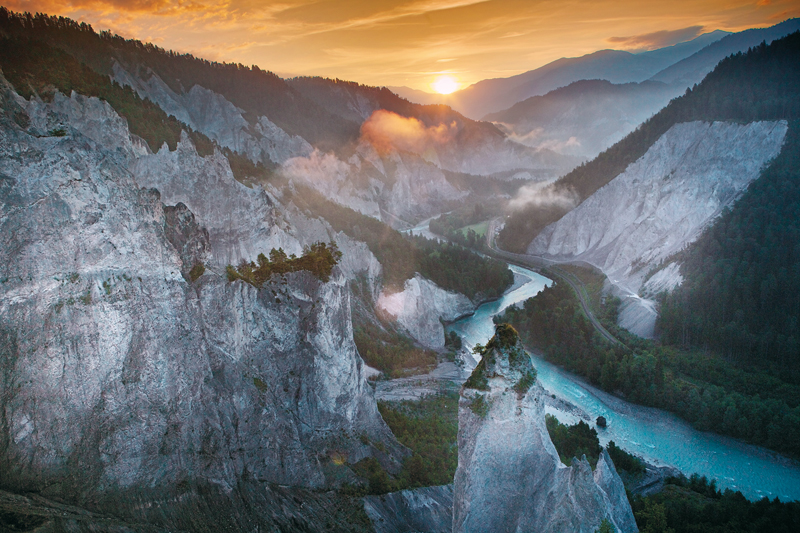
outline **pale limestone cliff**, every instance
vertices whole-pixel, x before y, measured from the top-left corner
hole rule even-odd
[[[561,462],[545,427],[543,389],[530,378],[533,368],[514,331],[507,325],[499,325],[494,338],[488,343],[481,361],[463,387],[459,404],[459,461],[454,483],[453,533],[490,531],[552,533],[562,532],[593,533],[606,518],[622,533],[638,531],[622,483],[605,451],[601,456],[594,473],[586,459],[575,460],[569,468]]]
[[[364,498],[364,508],[372,523],[376,533],[451,533],[452,527],[453,485],[448,485],[405,490],[378,496],[369,496]]]
[[[116,62],[113,67],[115,81],[133,88],[143,98],[147,98],[159,105],[162,109],[221,145],[248,156],[252,161],[273,162],[283,165],[282,172],[293,180],[315,188],[330,198],[370,216],[395,224],[404,220],[415,220],[434,214],[453,201],[462,198],[467,194],[451,186],[439,168],[412,154],[401,155],[395,152],[388,157],[388,167],[384,166],[377,154],[361,150],[348,161],[343,161],[332,153],[324,154],[314,150],[302,137],[289,135],[263,115],[251,125],[244,116],[244,111],[238,108],[222,95],[196,85],[181,94],[176,93],[155,73],[149,72],[146,78],[132,75]]]
[[[381,293],[377,301],[377,307],[395,319],[414,339],[427,348],[440,349],[444,347],[444,329],[441,321],[451,321],[474,310],[474,304],[464,295],[444,290],[418,274],[406,281],[402,292]]]
[[[600,268],[624,295],[638,295],[648,272],[696,239],[724,208],[731,205],[759,174],[762,168],[780,152],[787,129],[786,121],[741,124],[722,122],[697,122],[677,124],[668,130],[640,159],[561,219],[545,228],[529,246],[528,252],[560,260],[588,262]],[[651,337],[655,315],[642,308],[634,297],[622,311],[622,324],[636,322],[635,333]],[[653,283],[652,290],[673,288],[678,281],[676,269],[666,269]],[[652,320],[639,320],[648,315]]]
[[[221,95],[198,85],[189,88],[181,94],[176,93],[154,72],[148,71],[146,79],[130,74],[116,61],[113,66],[113,79],[122,85],[132,87],[141,98],[147,98],[161,107],[165,112],[215,141],[220,145],[245,155],[253,161],[282,163],[293,157],[309,155],[312,151],[311,145],[299,136],[291,136],[264,116],[259,116],[252,125],[244,116],[244,112]]]
[[[204,483],[208,494],[231,495],[250,482],[274,496],[267,483],[316,488],[356,481],[346,465],[372,455],[392,471],[404,453],[380,418],[353,340],[346,277],[337,269],[327,284],[303,272],[272,279],[260,290],[239,281],[231,283],[210,268],[193,284],[184,277],[189,261],[206,258],[211,265],[224,263],[213,257],[224,239],[225,225],[213,226],[215,209],[190,196],[185,199],[206,209],[196,217],[184,205],[166,209],[158,190],[142,187],[128,170],[142,157],[154,176],[159,163],[165,177],[183,171],[199,193],[215,195],[201,183],[231,173],[216,155],[200,160],[185,141],[177,152],[150,155],[108,104],[92,98],[55,96],[53,102],[25,101],[5,88],[0,116],[0,457],[0,484],[16,491],[39,491],[68,501],[113,509],[124,494],[136,494],[125,512],[144,513],[155,504],[150,500]],[[26,130],[5,117],[23,111],[31,120]],[[173,511],[198,500],[197,492],[170,502]],[[56,126],[65,130],[63,136],[46,135]]]

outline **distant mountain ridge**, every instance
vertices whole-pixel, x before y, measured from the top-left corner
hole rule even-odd
[[[668,67],[651,77],[650,80],[674,84],[682,84],[688,86],[699,82],[724,58],[734,53],[745,51],[749,48],[759,45],[762,41],[769,44],[773,41],[796,31],[800,30],[800,19],[795,18],[787,20],[771,27],[765,28],[751,29],[728,35],[704,48],[696,53]]]
[[[693,54],[727,35],[727,32],[717,30],[702,35],[690,41],[651,51],[637,54],[616,50],[601,50],[578,58],[562,58],[537,69],[507,78],[486,79],[447,96],[434,95],[430,102],[419,103],[445,103],[467,116],[473,118],[481,118],[490,113],[499,111],[531,96],[542,95],[552,90],[582,79],[603,79],[616,83],[642,82],[667,67]],[[420,97],[420,93],[407,93],[396,87],[400,95],[411,99]]]
[[[673,86],[659,82],[647,81],[640,83],[614,84],[605,80],[580,80],[541,96],[535,96],[519,102],[507,110],[489,114],[484,118],[495,123],[513,139],[528,146],[554,150],[560,153],[592,158],[624,137],[683,91]]]

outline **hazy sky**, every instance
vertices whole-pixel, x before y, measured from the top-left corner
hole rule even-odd
[[[162,47],[212,59],[258,65],[281,75],[319,75],[356,81],[372,85],[405,85],[427,91],[436,76],[446,72],[464,86],[486,78],[504,77],[530,70],[561,57],[578,56],[605,48],[644,50],[676,43],[715,29],[733,30],[769,26],[800,14],[800,0],[664,0],[557,0],[264,0],[0,0],[8,9],[62,15],[90,23],[98,30],[107,28],[126,37],[152,42]]]

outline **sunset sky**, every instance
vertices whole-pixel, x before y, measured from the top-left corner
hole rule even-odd
[[[737,31],[748,28],[769,26],[800,15],[800,0],[672,0],[665,2],[582,0],[272,0],[8,0],[2,2],[8,9],[61,15],[92,24],[96,30],[109,29],[126,37],[153,42],[159,46],[215,60],[255,64],[284,76],[315,75],[351,80],[372,85],[403,85],[432,92],[431,83],[440,75],[449,75],[463,87],[482,79],[508,76],[530,70],[562,57],[572,57],[608,48],[638,51],[669,45],[715,29]]]

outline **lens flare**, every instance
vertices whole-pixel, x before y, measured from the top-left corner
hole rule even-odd
[[[459,88],[459,83],[453,78],[449,76],[440,76],[430,85],[437,93],[442,94],[449,94],[455,91]]]

